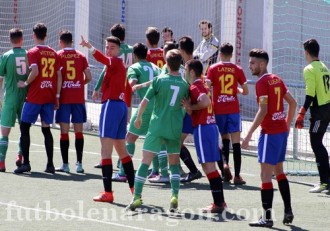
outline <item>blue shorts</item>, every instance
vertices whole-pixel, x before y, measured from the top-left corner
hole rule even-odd
[[[106,100],[102,105],[99,124],[99,135],[101,138],[124,139],[125,139],[126,133],[127,116],[128,112],[127,107],[124,101],[118,101]]]
[[[56,123],[70,123],[70,116],[71,118],[71,122],[74,123],[85,123],[87,119],[86,110],[85,104],[60,104],[60,106],[56,113],[55,119]]]
[[[192,121],[191,116],[187,113],[185,113],[184,120],[183,119],[183,124],[182,133],[189,134],[193,134],[194,130],[192,126]]]
[[[199,163],[202,163],[215,162],[220,160],[219,145],[219,132],[216,124],[210,124],[206,125],[198,125],[198,126],[194,128],[194,134],[193,132],[196,150]]]
[[[239,113],[234,113],[236,114],[230,114],[216,115],[216,122],[221,135],[233,133],[237,132],[241,132],[241,118]]]
[[[273,165],[275,165],[281,162],[285,161],[286,148],[287,146],[288,132],[282,132],[284,133],[276,134],[265,134],[261,133],[259,137],[258,146],[258,162],[261,163],[265,163]]]
[[[37,120],[39,113],[40,115],[41,121],[42,121],[48,125],[53,123],[54,111],[54,103],[42,104],[36,104],[28,102],[25,102],[23,106],[21,120],[22,122],[34,124]]]

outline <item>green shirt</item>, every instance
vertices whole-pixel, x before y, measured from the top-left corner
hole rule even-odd
[[[185,79],[185,69],[183,65],[180,65],[180,67],[179,71],[181,75],[182,78]],[[161,73],[168,74],[169,72],[167,66],[167,64],[163,64],[165,65],[162,67]]]
[[[175,76],[167,74],[162,74],[158,77],[153,79],[153,81],[146,94],[145,98],[149,100],[149,101],[155,98],[154,106],[152,114],[148,132],[156,136],[160,136],[166,139],[180,139],[181,135],[184,115],[184,111],[182,107],[181,108],[181,103],[184,98],[188,98],[189,94],[189,87],[188,83],[179,76]]]
[[[314,97],[313,105],[311,106],[321,106],[330,103],[330,75],[329,71],[327,67],[323,62],[319,61],[314,61],[305,67],[303,72],[306,86],[306,95],[308,95]]]
[[[126,67],[127,68],[132,65],[133,61],[133,47],[127,44],[123,43],[121,43],[120,46],[120,53],[118,57],[122,59]],[[106,68],[107,67],[104,67],[100,75],[96,85],[95,84],[94,90],[97,91],[100,89],[104,76]]]
[[[25,100],[26,95],[27,91],[27,88],[18,88],[17,83],[19,80],[26,81],[28,75],[29,67],[27,59],[27,51],[21,48],[13,48],[2,55],[0,62],[0,76],[4,78],[5,82],[5,93],[4,102],[12,103],[16,103],[18,99]]]

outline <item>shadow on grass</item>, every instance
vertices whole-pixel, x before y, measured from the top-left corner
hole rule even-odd
[[[72,173],[57,173],[53,174],[42,172],[30,172],[32,173],[14,174],[15,175],[19,177],[39,178],[50,179],[50,180],[69,181],[82,181],[80,182],[87,181],[93,179],[102,179],[101,174],[84,173],[80,174]]]
[[[210,185],[207,183],[203,183],[196,181],[181,184],[183,183],[180,184],[180,189],[190,189],[201,190],[205,190],[209,191],[210,189]],[[247,185],[236,185],[227,183],[223,183],[223,189],[226,190],[235,190],[237,189],[251,191],[260,191],[260,187],[258,187]],[[171,188],[171,187],[170,183],[154,183],[146,182],[145,187],[152,188],[156,188],[167,189]]]

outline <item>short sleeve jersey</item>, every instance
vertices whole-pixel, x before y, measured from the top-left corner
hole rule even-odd
[[[212,102],[209,107],[199,110],[193,110],[191,115],[192,121],[192,126],[195,127],[199,125],[213,124],[216,123]],[[211,95],[208,87],[201,81],[203,80],[197,79],[190,87],[190,93],[191,103],[193,104],[197,104],[200,99],[203,95],[207,95],[210,99],[211,101]]]
[[[109,99],[112,100],[124,100],[127,81],[126,76],[126,69],[122,59],[115,57],[107,57],[100,52],[101,51],[96,50],[96,51],[93,55],[96,60],[105,65],[106,65],[106,69],[104,77],[101,88],[102,93],[102,97],[101,101],[104,102]]]
[[[142,84],[151,81],[155,77],[159,75],[160,74],[160,70],[156,65],[145,60],[142,60],[136,63],[127,68],[127,76],[129,81],[137,80],[137,84]],[[138,95],[141,100],[143,99],[148,89],[149,88],[142,88],[136,91]],[[151,114],[153,107],[153,103],[149,102],[148,106],[145,112]]]
[[[154,79],[146,94],[145,98],[150,101],[153,98],[155,98],[154,108],[152,114],[148,132],[156,136],[163,137],[164,139],[168,139],[172,140],[176,139],[180,139],[181,135],[184,115],[184,111],[182,108],[181,103],[183,99],[189,97],[189,86],[186,81],[179,76],[175,76],[167,74],[162,74]]]
[[[163,49],[159,48],[152,48],[148,50],[147,57],[147,61],[151,62],[158,66],[160,68],[162,68],[165,63],[165,61],[163,55]]]
[[[63,82],[62,81],[62,86],[60,99],[60,103],[65,104],[81,104],[85,102],[84,95],[85,90],[84,89],[84,84],[85,80],[84,71],[89,68],[87,60],[85,56],[80,52],[71,48],[65,48],[65,49],[58,51],[58,55],[60,63]]]
[[[219,115],[220,114],[232,114],[240,112],[239,105],[238,97],[237,96],[237,92],[238,84],[242,85],[247,83],[245,75],[241,67],[229,62],[222,62],[211,65],[208,70],[207,75],[207,81],[211,82],[213,86],[213,97],[215,114]]]
[[[38,69],[38,75],[30,85],[27,96],[27,102],[37,104],[41,104],[54,103],[55,101],[57,78],[57,72],[60,68],[56,51],[48,46],[43,45],[39,45],[33,48],[28,51],[28,60],[30,67],[37,65]]]
[[[284,111],[284,96],[288,91],[288,89],[280,77],[276,76],[277,75],[267,73],[260,77],[256,83],[256,95],[258,104],[267,104],[268,108],[267,114],[261,124],[261,128],[263,133],[268,134],[276,134],[288,131],[287,130],[286,119],[286,115]]]
[[[17,82],[21,80],[22,81],[26,81],[28,74],[28,66],[27,51],[21,48],[13,48],[2,55],[0,62],[0,76],[4,78],[5,82],[5,90],[6,92],[5,97],[5,101],[10,100],[10,102],[16,102],[17,97],[25,101],[26,94],[28,88],[17,88]]]
[[[314,102],[313,100],[312,107],[314,107],[321,106],[330,103],[330,74],[328,69],[326,65],[322,62],[317,60],[312,62],[307,66],[305,67],[303,72],[306,85],[306,95],[308,95],[314,97]]]

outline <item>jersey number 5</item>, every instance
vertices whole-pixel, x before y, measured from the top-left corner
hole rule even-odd
[[[26,58],[24,57],[16,57],[15,62],[16,60],[16,70],[18,75],[25,75],[27,71],[27,69]]]
[[[66,62],[67,78],[69,80],[74,80],[76,77],[76,71],[74,66],[74,62],[75,61],[71,60]]]

